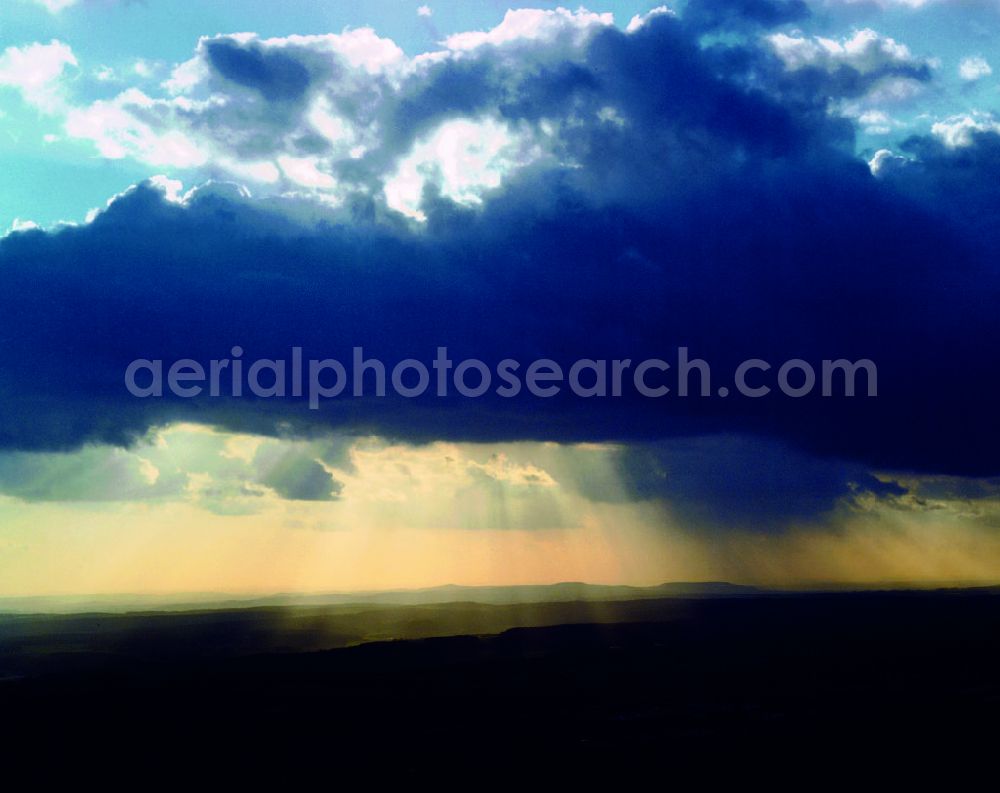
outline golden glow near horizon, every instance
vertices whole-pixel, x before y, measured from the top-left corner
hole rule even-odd
[[[1000,540],[991,526],[1000,508],[994,501],[967,502],[859,499],[814,523],[768,533],[685,525],[664,502],[629,499],[614,459],[615,446],[539,443],[394,445],[375,439],[295,441],[224,433],[193,425],[175,425],[130,450],[91,447],[69,455],[22,455],[13,463],[24,468],[32,489],[0,498],[0,596],[132,593],[342,591],[425,587],[444,584],[487,585],[536,584],[570,580],[648,585],[674,580],[719,580],[775,586],[893,582],[992,582],[1000,578]],[[607,495],[602,501],[587,496],[593,487]]]

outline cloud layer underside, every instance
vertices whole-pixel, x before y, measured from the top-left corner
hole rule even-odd
[[[320,214],[295,199],[255,201],[234,190],[208,187],[179,204],[148,185],[118,198],[85,227],[11,234],[0,243],[0,443],[8,449],[65,449],[87,442],[127,443],[154,425],[183,418],[260,432],[305,433],[335,428],[412,440],[641,440],[720,431],[766,435],[818,453],[875,465],[949,473],[1000,473],[996,396],[1000,379],[990,353],[1000,339],[994,250],[1000,139],[994,131],[971,131],[966,146],[948,148],[935,138],[911,140],[908,161],[875,177],[853,154],[853,127],[826,112],[832,94],[863,91],[871,77],[845,64],[788,70],[767,43],[697,45],[704,28],[660,13],[629,34],[604,28],[566,57],[512,58],[498,47],[427,70],[420,92],[394,109],[390,128],[399,140],[377,156],[404,153],[422,130],[469,113],[511,124],[548,118],[558,120],[546,156],[514,172],[473,207],[452,201],[428,180],[420,205],[427,222],[417,226],[386,207],[382,196],[359,185],[339,209]],[[455,359],[503,360],[667,357],[681,344],[712,362],[717,385],[731,385],[731,372],[743,359],[871,358],[880,367],[878,399],[578,399],[337,399],[312,412],[299,400],[137,400],[123,389],[123,369],[134,358],[224,358],[236,343],[251,357],[287,357],[291,346],[347,361],[355,344],[390,364],[411,357],[429,360],[442,344]],[[209,57],[222,76],[254,89],[277,117],[307,89],[308,68],[286,54],[278,60],[232,42],[215,46]],[[926,76],[904,63],[907,80]]]

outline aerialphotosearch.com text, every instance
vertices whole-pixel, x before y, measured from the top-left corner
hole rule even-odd
[[[339,397],[385,397],[390,391],[404,398],[457,395],[475,399],[491,392],[502,398],[513,398],[525,393],[538,398],[551,398],[566,390],[580,398],[620,397],[631,391],[643,397],[729,397],[761,398],[775,393],[797,399],[818,392],[823,396],[877,396],[877,368],[872,360],[825,359],[814,364],[798,358],[775,364],[755,357],[740,362],[726,384],[713,387],[712,368],[707,360],[690,356],[688,347],[679,347],[673,362],[662,359],[579,359],[567,367],[552,359],[539,359],[526,363],[507,358],[492,366],[478,359],[451,360],[446,347],[438,347],[430,365],[410,357],[389,366],[377,358],[367,358],[362,347],[354,347],[349,366],[334,358],[304,359],[302,347],[292,347],[288,359],[244,359],[244,349],[235,345],[227,357],[202,362],[192,359],[136,359],[127,366],[124,379],[127,390],[137,398],[172,396],[183,398],[210,397],[307,398],[310,409],[318,409],[323,401]]]

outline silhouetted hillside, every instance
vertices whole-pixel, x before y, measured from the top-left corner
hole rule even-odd
[[[532,610],[477,604],[343,609],[319,607],[151,615],[8,617],[0,625],[0,742],[10,761],[31,762],[35,779],[57,768],[125,767],[205,782],[210,767],[226,782],[270,774],[287,787],[301,772],[336,780],[359,774],[370,780],[401,775],[427,781],[458,773],[461,779],[568,780],[607,775],[619,784],[640,771],[655,782],[695,773],[703,786],[724,777],[741,781],[792,776],[805,789],[846,775],[848,785],[899,780],[944,766],[954,788],[961,774],[993,757],[1000,706],[1000,595],[989,591],[841,594],[533,605]],[[463,626],[478,626],[470,635],[346,645],[383,632],[409,636],[429,635]],[[524,622],[566,619],[575,623],[488,630],[526,616]],[[325,643],[342,649],[302,652]]]

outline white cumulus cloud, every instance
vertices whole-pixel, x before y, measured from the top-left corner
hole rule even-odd
[[[970,114],[953,116],[945,120],[933,124],[931,130],[932,134],[939,138],[946,147],[954,149],[967,147],[972,144],[975,134],[990,132],[1000,134],[1000,123],[990,115],[982,112],[974,112]]]
[[[529,142],[511,130],[509,126],[491,119],[476,120],[458,119],[444,123],[427,138],[418,142],[410,153],[402,159],[395,172],[387,181],[384,188],[388,206],[415,219],[424,219],[420,207],[424,187],[431,180],[438,182],[442,195],[460,204],[471,205],[481,203],[484,192],[499,186],[508,172],[533,158]]]
[[[100,100],[88,106],[71,109],[66,116],[65,129],[70,137],[92,141],[101,155],[109,160],[131,157],[153,166],[196,167],[208,161],[208,154],[182,130],[158,123],[158,117],[164,109],[170,109],[171,105],[163,100],[155,101],[137,89],[129,89],[111,100]]]
[[[661,15],[672,15],[675,13],[665,5],[661,5],[652,9],[648,12],[644,14],[637,14],[632,17],[626,28],[626,33],[632,33],[642,28],[649,20]]]
[[[541,157],[551,122],[543,118],[513,126],[501,121],[496,106],[458,114],[428,104],[433,114],[415,124],[398,120],[413,111],[415,99],[453,65],[481,62],[484,68],[502,68],[516,78],[540,64],[581,57],[592,35],[614,24],[610,14],[560,10],[511,10],[493,30],[451,36],[435,51],[409,58],[395,42],[367,28],[349,29],[341,33],[264,38],[244,33],[201,38],[193,57],[176,65],[158,88],[130,88],[110,98],[66,109],[65,131],[69,137],[91,141],[102,156],[115,159],[128,157],[156,167],[196,168],[204,166],[273,193],[311,194],[329,206],[338,204],[349,192],[359,190],[382,198],[388,207],[419,220],[425,187],[432,184],[442,196],[469,207],[480,203],[485,192],[498,187],[509,174]]]
[[[66,67],[77,65],[77,61],[70,47],[58,40],[52,40],[49,44],[35,43],[21,47],[8,47],[0,57],[0,86],[6,86],[18,90],[26,102],[47,113],[57,112],[64,104],[62,85],[60,80]]]
[[[922,66],[924,62],[916,58],[905,44],[900,43],[890,37],[882,37],[874,30],[867,28],[854,32],[851,36],[838,40],[817,36],[810,37],[780,33],[772,34],[768,39],[775,52],[789,70],[796,70],[807,67],[817,67],[832,72],[842,66],[849,66],[864,74],[874,72],[887,66]]]
[[[453,34],[444,41],[449,50],[467,51],[486,45],[500,46],[517,42],[564,39],[578,46],[600,29],[614,25],[613,15],[609,13],[594,13],[581,9],[573,13],[561,7],[554,10],[526,9],[508,10],[500,24],[488,31],[476,31]]]
[[[988,62],[981,56],[966,57],[959,63],[959,75],[963,80],[972,82],[992,74],[992,69]]]

